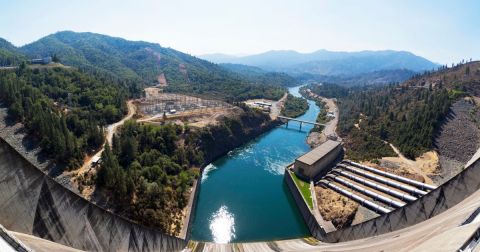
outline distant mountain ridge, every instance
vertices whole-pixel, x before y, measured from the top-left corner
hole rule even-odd
[[[229,100],[234,100],[259,97],[278,98],[283,95],[284,90],[279,87],[273,87],[276,83],[268,82],[263,86],[256,85],[258,81],[228,70],[218,65],[181,52],[170,48],[163,47],[158,44],[141,41],[131,41],[121,38],[87,32],[78,33],[71,31],[62,31],[47,36],[27,45],[17,48],[4,40],[0,40],[0,52],[4,51],[10,54],[21,55],[26,60],[39,57],[43,57],[56,55],[63,64],[75,67],[86,71],[102,73],[122,80],[150,85],[160,83],[167,84],[166,88],[168,91],[211,95]],[[12,58],[9,54],[4,57],[0,54],[0,62]],[[11,64],[12,60],[8,60],[7,64]]]
[[[241,64],[255,66],[270,71],[279,71],[294,75],[308,74],[337,76],[339,75],[352,76],[360,74],[384,70],[389,70],[404,69],[416,72],[422,72],[427,70],[431,70],[438,67],[438,65],[424,58],[405,51],[395,51],[391,50],[379,51],[337,52],[324,50],[320,50],[310,53],[301,53],[289,50],[282,51],[269,51],[264,53],[242,57],[238,57],[219,54],[202,55],[198,57],[217,63],[224,63]]]
[[[86,32],[84,33],[79,33],[68,31],[64,31],[52,34],[19,48],[19,50],[30,57],[39,57],[56,54],[65,64],[82,68],[95,68],[123,78],[138,79],[153,83],[162,72],[166,75],[167,81],[172,82],[183,82],[188,78],[180,68],[181,63],[197,70],[208,68],[215,68],[215,65],[193,57],[170,48],[163,48],[159,44],[140,41],[130,41],[120,38],[105,35]],[[214,70],[222,71],[218,67]]]
[[[417,72],[405,69],[397,69],[393,70],[381,70],[372,72],[349,76],[341,75],[337,76],[329,75],[310,75],[306,74],[297,78],[300,80],[314,80],[319,82],[330,83],[334,83],[346,87],[371,85],[382,85],[392,83],[401,83],[409,79],[417,74]]]
[[[0,39],[0,66],[8,66],[15,65],[22,61],[26,59],[26,57],[20,52],[18,50],[15,46],[6,40],[1,38]]]
[[[276,83],[276,85],[284,87],[291,87],[295,86],[300,85],[300,81],[287,74],[282,72],[270,72],[257,67],[238,64],[223,63],[219,65],[233,72],[237,73],[243,77],[254,83],[262,85],[267,85],[270,83]]]

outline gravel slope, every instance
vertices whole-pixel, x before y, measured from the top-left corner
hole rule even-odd
[[[475,117],[480,119],[480,109],[475,110],[475,105],[473,101],[463,99],[456,102],[452,105],[451,110],[445,121],[441,127],[434,144],[440,156],[439,158],[440,164],[440,174],[434,177],[434,181],[438,183],[442,183],[454,176],[462,169],[465,164],[480,147],[480,125],[474,121]]]

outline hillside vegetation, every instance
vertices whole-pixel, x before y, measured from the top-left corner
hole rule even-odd
[[[167,86],[165,91],[200,94],[231,101],[250,98],[260,98],[279,99],[285,91],[281,88],[268,85],[260,86],[256,83],[273,84],[273,82],[264,83],[263,79],[247,78],[227,70],[220,66],[175,50],[170,48],[166,48],[154,43],[139,41],[129,41],[124,39],[93,33],[78,33],[67,31],[53,34],[20,48],[13,48],[30,58],[51,56],[55,55],[63,64],[79,68],[85,71],[113,76],[121,80],[129,80],[146,85],[159,84],[159,75],[164,74]]]
[[[308,110],[309,106],[307,100],[301,97],[296,97],[290,94],[289,93],[282,109],[281,114],[285,116],[294,118],[302,115]]]
[[[204,153],[204,158],[206,162],[211,162],[218,157],[225,154],[229,151],[247,142],[275,126],[278,122],[271,120],[269,115],[259,110],[250,108],[242,102],[236,105],[242,109],[242,113],[222,118],[219,124],[198,130],[197,144],[202,152]]]
[[[9,66],[15,66],[26,60],[26,57],[21,53],[9,42],[1,38],[0,39],[0,67]]]
[[[277,72],[269,72],[257,67],[250,66],[238,64],[221,64],[219,65],[229,70],[238,74],[253,83],[263,85],[270,85],[286,87],[291,87],[299,85],[300,83],[298,80],[292,77],[285,73]]]
[[[377,158],[394,154],[386,142],[390,142],[399,148],[402,153],[409,158],[419,157],[423,152],[432,149],[436,133],[449,111],[452,102],[463,96],[479,94],[480,66],[478,61],[449,68],[443,68],[436,72],[428,72],[422,75],[418,75],[400,85],[391,85],[384,87],[353,89],[347,91],[343,88],[333,85],[325,85],[311,88],[316,94],[327,96],[338,96],[340,113],[338,129],[338,133],[344,138],[349,158],[360,160]]]
[[[297,79],[307,81],[312,81],[328,83],[334,83],[342,86],[349,87],[359,86],[378,85],[383,85],[393,83],[400,83],[409,79],[414,76],[417,72],[411,70],[403,69],[396,69],[392,70],[381,70],[370,72],[362,73],[354,75],[342,75],[338,76],[334,75],[327,75],[309,74],[305,73],[300,75],[296,75]]]
[[[189,136],[191,132],[178,125],[168,124],[162,126],[142,125],[129,120],[122,128],[120,133],[114,137],[112,149],[107,145],[102,155],[102,163],[96,178],[97,187],[109,192],[111,204],[128,217],[145,225],[158,228],[169,234],[178,234],[181,226],[181,219],[180,214],[183,208],[187,205],[189,192],[194,180],[199,176],[199,169],[194,167],[199,167],[203,162],[203,156]],[[170,230],[173,224],[177,229]],[[179,141],[183,139],[187,141]]]
[[[103,142],[103,126],[120,120],[126,110],[125,102],[128,93],[121,83],[117,83],[113,80],[101,75],[89,75],[73,69],[58,68],[48,69],[30,69],[23,64],[16,70],[0,70],[0,102],[9,108],[9,114],[16,122],[22,122],[33,137],[37,138],[44,152],[49,156],[64,164],[69,168],[75,168],[81,165],[85,154],[100,147]]]
[[[259,111],[240,104],[241,112],[230,117],[222,118],[218,124],[202,128],[192,128],[186,125],[167,124],[163,125],[143,125],[129,120],[114,137],[112,149],[107,146],[102,156],[102,164],[94,182],[97,186],[97,190],[102,191],[115,211],[146,226],[158,228],[169,234],[179,234],[182,219],[181,214],[183,209],[187,205],[191,187],[194,181],[199,175],[200,167],[255,137],[274,125],[269,116]],[[88,185],[90,181],[82,181]]]

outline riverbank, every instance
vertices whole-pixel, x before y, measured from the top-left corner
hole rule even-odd
[[[329,139],[333,139],[341,141],[336,133],[336,130],[338,123],[339,110],[335,98],[329,98],[323,97],[313,93],[310,89],[306,88],[306,89],[301,90],[301,94],[314,101],[318,104],[319,103],[323,104],[322,110],[316,121],[319,123],[324,123],[325,126],[320,132],[316,131],[311,131],[307,138],[307,142],[312,148],[316,147],[325,142]],[[323,119],[319,120],[321,116]]]
[[[272,112],[267,116],[265,121],[259,125],[254,123],[258,120],[252,120],[255,114],[251,114],[249,109],[246,107],[247,111],[242,112],[252,117],[247,120],[241,120],[239,121],[253,122],[253,124],[245,123],[242,128],[246,134],[232,139],[214,138],[212,142],[208,144],[216,147],[205,153],[205,161],[200,170],[200,175],[197,179],[192,187],[187,207],[183,211],[184,215],[182,228],[179,237],[182,238],[186,238],[190,236],[191,225],[195,214],[195,208],[201,184],[203,172],[206,166],[227,155],[233,150],[257,138],[281,124],[279,120],[272,119]],[[287,96],[286,93],[280,100],[274,103],[274,106],[280,111]],[[234,120],[234,116],[226,120]],[[211,125],[213,130],[214,127],[219,125]]]
[[[226,155],[231,151],[236,148],[237,148],[267,132],[281,124],[282,123],[276,120],[271,120],[268,124],[258,128],[246,137],[243,138],[239,141],[232,143],[232,147],[230,149],[226,149],[222,151],[219,151],[213,155],[211,159],[206,161],[206,164],[202,167],[200,171],[200,175],[194,183],[194,185],[192,186],[187,207],[182,211],[183,213],[182,225],[180,233],[178,237],[184,239],[190,236],[191,225],[193,221],[193,217],[195,214],[195,208],[197,201],[202,179],[202,175],[205,168],[209,163],[213,162],[219,158]]]
[[[301,131],[297,122],[291,122],[288,126],[280,126],[278,121],[264,129],[262,133],[250,140],[244,139],[242,144],[232,150],[225,149],[220,156],[207,166],[203,172],[202,176],[196,209],[194,209],[191,238],[197,241],[213,241],[219,243],[274,240],[307,237],[311,234],[284,180],[284,167],[290,163],[297,157],[310,149],[305,140],[312,125],[303,125]],[[318,106],[312,101],[308,101],[309,107],[308,111],[298,119],[314,121],[319,111]],[[298,97],[298,87],[289,89],[290,93]]]

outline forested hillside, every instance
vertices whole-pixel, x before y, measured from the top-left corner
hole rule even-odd
[[[393,83],[400,83],[406,81],[418,73],[410,70],[404,69],[396,69],[394,70],[382,70],[370,72],[362,73],[354,75],[327,75],[309,74],[303,73],[305,74],[296,75],[296,78],[300,80],[309,81],[313,80],[319,82],[335,83],[336,84],[347,87],[359,86],[376,85],[383,85]]]
[[[281,114],[285,116],[294,118],[302,115],[307,111],[309,106],[307,101],[305,98],[297,97],[294,96],[290,94],[288,94],[287,98],[281,112]]]
[[[322,83],[324,84],[319,84],[309,85],[308,88],[314,93],[323,97],[330,98],[342,98],[347,96],[353,89],[350,89],[336,84],[326,83]]]
[[[59,68],[29,69],[23,63],[17,70],[0,70],[0,103],[9,108],[9,113],[13,120],[23,123],[32,136],[38,140],[44,152],[49,156],[64,164],[69,168],[76,168],[82,163],[84,154],[100,147],[103,142],[103,126],[119,120],[126,111],[125,102],[128,95],[127,89],[120,84],[102,75],[89,75],[73,69]]]
[[[410,158],[416,157],[428,150],[432,149],[436,132],[448,113],[452,102],[464,96],[480,94],[480,66],[479,62],[457,65],[452,68],[444,68],[437,72],[428,72],[422,75],[418,75],[403,84],[378,87],[347,89],[333,85],[311,86],[312,91],[320,95],[338,97],[340,114],[338,132],[344,139],[347,149],[347,155],[354,159],[372,159],[393,154],[385,141],[389,142],[399,147],[400,151]]]
[[[291,87],[299,85],[300,83],[298,80],[292,77],[285,73],[277,72],[269,72],[257,67],[250,66],[238,64],[221,64],[219,65],[229,70],[238,74],[242,77],[248,80],[253,83],[263,85],[270,85],[286,87]]]
[[[113,148],[107,145],[102,155],[102,163],[96,178],[97,188],[106,192],[111,196],[112,204],[128,217],[147,226],[159,228],[168,234],[178,234],[181,226],[181,212],[188,202],[189,191],[195,178],[199,177],[199,168],[203,161],[203,155],[196,146],[195,140],[188,136],[193,134],[182,126],[171,124],[160,126],[138,124],[131,120],[123,126],[119,134],[113,138]],[[172,231],[172,224],[177,228]]]
[[[186,125],[168,124],[158,126],[140,124],[129,120],[114,137],[112,149],[107,146],[102,156],[102,163],[95,181],[96,189],[106,196],[115,211],[144,225],[158,228],[169,234],[179,234],[182,219],[181,212],[187,204],[191,186],[193,182],[199,175],[200,167],[212,161],[218,157],[259,135],[267,128],[275,126],[275,122],[271,121],[269,115],[240,104],[240,113],[231,116],[222,118],[218,124],[202,128],[192,128]],[[89,181],[82,182],[88,185]]]
[[[21,53],[9,42],[1,38],[0,39],[0,67],[5,66],[13,66],[18,65],[25,60],[26,60],[26,57]]]
[[[246,79],[217,65],[169,48],[162,47],[158,44],[140,41],[133,41],[91,33],[78,33],[67,31],[56,33],[45,37],[37,41],[19,48],[19,50],[29,57],[42,57],[56,55],[63,64],[76,67],[91,72],[98,72],[111,75],[124,80],[133,80],[147,85],[158,84],[160,74],[165,77],[167,86],[166,90],[174,92],[194,93],[204,95],[215,96],[228,100],[263,97],[279,99],[284,92],[279,87],[254,85],[259,81],[252,79]]]

